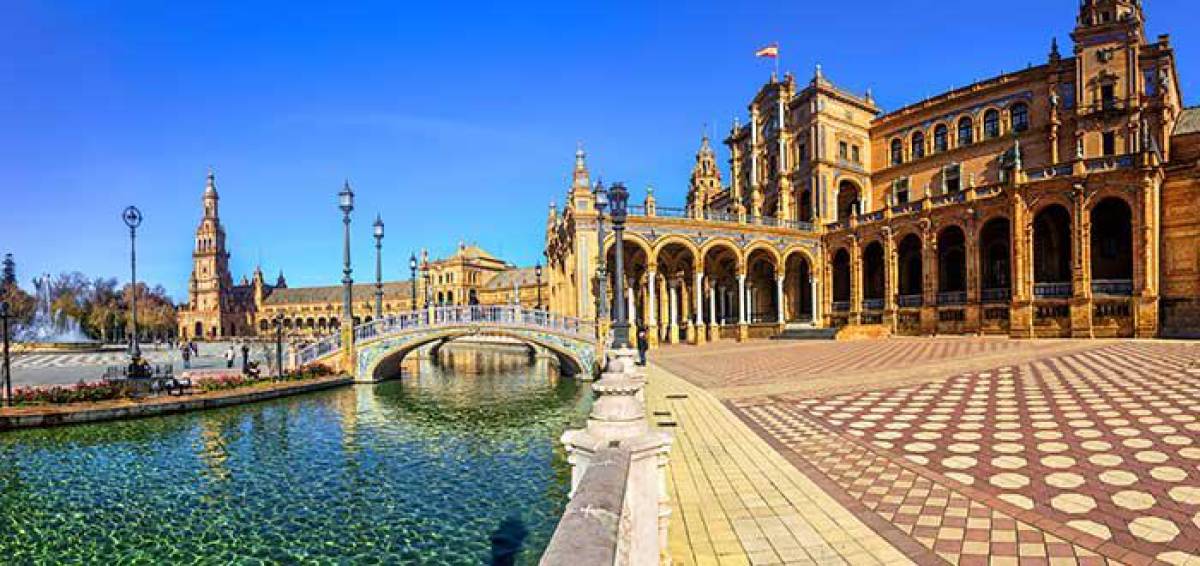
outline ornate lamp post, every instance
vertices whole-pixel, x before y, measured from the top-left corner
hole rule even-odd
[[[283,322],[284,318],[282,313],[277,313],[273,319],[274,329],[275,327],[276,349],[276,361],[277,375],[282,376],[284,372],[282,360],[282,342]]]
[[[340,327],[342,342],[342,349],[346,356],[346,364],[348,368],[353,358],[352,352],[354,332],[352,310],[352,288],[350,246],[350,227],[351,221],[350,214],[354,207],[354,194],[347,180],[339,194],[339,207],[343,214],[344,233],[343,252],[343,307],[342,320]]]
[[[140,357],[137,328],[137,293],[138,289],[136,271],[136,230],[141,224],[143,217],[139,210],[134,206],[129,206],[124,211],[122,215],[123,220],[130,230],[131,250],[131,340],[129,348],[130,357]]]
[[[541,310],[542,308],[541,280],[543,269],[540,260],[535,266],[536,287],[537,297],[537,301],[535,310]]]
[[[598,215],[598,242],[599,258],[597,266],[597,290],[598,298],[597,319],[603,319],[608,317],[609,305],[607,297],[607,281],[606,267],[607,255],[604,249],[605,233],[604,226],[605,210],[609,204],[608,192],[599,180],[595,189],[596,208]]]
[[[3,334],[3,375],[7,404],[11,407],[13,403],[12,398],[11,370],[10,361],[10,305],[8,301],[0,301],[0,323]]]
[[[384,223],[378,214],[377,218],[373,226],[376,245],[376,280],[375,303],[375,319],[378,320],[382,318],[383,314],[383,294],[382,271],[382,260],[381,258],[382,240],[384,236]]]
[[[417,308],[417,269],[418,265],[415,253],[410,255],[410,259],[409,264],[411,276],[410,278],[411,284],[411,310],[415,311]]]
[[[627,349],[631,347],[629,336],[629,326],[623,298],[625,294],[623,251],[623,235],[627,213],[628,192],[622,183],[614,183],[609,193],[609,199],[611,207],[611,215],[615,237],[615,286],[614,295],[618,299],[614,301],[615,311],[615,319],[613,325],[613,349]]]

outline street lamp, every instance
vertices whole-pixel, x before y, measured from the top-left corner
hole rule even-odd
[[[542,266],[539,260],[535,267],[536,286],[537,294],[537,302],[535,310],[542,310],[541,280],[542,276]]]
[[[604,248],[605,236],[604,226],[605,210],[609,204],[608,192],[601,181],[597,181],[595,190],[596,208],[598,215],[598,243],[599,257],[597,269],[597,289],[598,299],[597,320],[608,317],[607,282],[606,265],[607,255]]]
[[[277,313],[273,320],[275,329],[276,347],[276,361],[277,375],[283,377],[282,350],[283,314]]]
[[[12,395],[11,373],[10,358],[10,328],[9,324],[11,315],[10,310],[10,305],[8,301],[0,301],[0,324],[2,324],[3,338],[3,377],[6,395],[7,403],[10,408],[13,404]]]
[[[378,320],[382,318],[383,314],[383,292],[381,251],[384,234],[384,224],[380,216],[377,213],[377,218],[373,226],[374,230],[374,236],[376,243],[376,266],[375,319]]]
[[[615,320],[613,324],[613,349],[627,349],[631,347],[629,339],[629,326],[624,305],[625,301],[621,300],[625,295],[624,286],[623,235],[627,213],[628,192],[622,183],[618,182],[613,184],[609,192],[609,199],[611,207],[611,215],[615,237],[615,298]]]
[[[411,310],[415,311],[417,308],[417,283],[416,274],[418,265],[415,253],[410,255],[410,260],[409,264],[411,276],[410,280],[411,282]]]
[[[342,190],[338,193],[340,209],[343,213],[344,234],[343,251],[343,277],[342,282],[344,287],[343,296],[343,334],[349,329],[351,337],[353,324],[352,311],[352,287],[350,249],[350,227],[351,221],[350,214],[354,207],[354,194],[347,179]]]
[[[136,230],[140,225],[143,219],[142,214],[135,206],[129,206],[124,211],[122,215],[123,220],[130,230],[131,248],[131,323],[132,330],[129,352],[131,357],[140,357],[140,350],[137,332],[137,287],[136,264]]]

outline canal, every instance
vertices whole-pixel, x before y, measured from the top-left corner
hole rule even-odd
[[[515,348],[446,346],[435,361],[409,362],[404,377],[374,386],[355,386],[244,406],[164,417],[0,434],[0,554],[3,562],[241,563],[324,562],[440,564],[486,564],[491,552],[491,538],[505,519],[529,532],[518,564],[534,564],[548,542],[568,497],[570,471],[558,438],[567,427],[582,426],[590,402],[586,386],[559,376],[554,365]]]

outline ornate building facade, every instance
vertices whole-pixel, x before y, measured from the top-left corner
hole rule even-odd
[[[288,287],[282,272],[273,286],[265,282],[261,269],[256,268],[252,277],[235,284],[230,272],[225,230],[219,219],[217,190],[214,175],[210,170],[203,196],[203,215],[196,231],[188,303],[180,308],[178,335],[184,339],[211,340],[273,334],[277,316],[287,337],[310,338],[335,333],[341,325],[343,288],[339,285],[312,287]],[[381,289],[373,283],[357,283],[352,286],[354,325],[374,321],[376,292],[382,290],[384,315],[403,313],[428,306],[513,304],[518,302],[528,308],[537,307],[541,282],[533,268],[519,268],[495,257],[477,246],[460,244],[456,252],[448,258],[431,260],[423,251],[414,295],[411,281],[383,282]]]
[[[735,123],[725,142],[730,154],[728,184],[724,184],[708,138],[700,143],[685,209],[658,207],[652,194],[631,212],[624,251],[630,294],[624,298],[638,324],[651,327],[652,341],[703,341],[777,333],[792,323],[826,327],[874,327],[898,334],[985,333],[1027,337],[1157,336],[1196,333],[1200,320],[1200,109],[1184,109],[1170,37],[1146,38],[1143,6],[1136,0],[1082,0],[1072,35],[1074,52],[1064,55],[1054,41],[1044,64],[984,80],[884,114],[869,93],[859,95],[837,87],[819,68],[805,86],[789,75],[766,83],[750,102],[748,123]],[[565,208],[552,210],[546,231],[551,307],[567,314],[596,317],[602,289],[611,289],[611,235],[602,257],[594,188],[580,154]]]

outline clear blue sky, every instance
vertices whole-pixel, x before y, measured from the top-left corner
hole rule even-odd
[[[93,2],[8,0],[0,24],[0,204],[0,250],[16,254],[23,285],[41,270],[128,277],[128,240],[118,213],[135,202],[146,215],[139,244],[139,276],[184,298],[206,166],[217,171],[235,278],[260,263],[271,278],[282,268],[293,285],[334,284],[340,277],[340,222],[334,195],[347,177],[358,190],[354,248],[357,281],[374,277],[369,222],[381,212],[387,224],[385,277],[406,278],[408,252],[425,247],[445,255],[463,238],[526,266],[539,258],[548,201],[563,199],[577,139],[584,141],[593,173],[629,183],[637,199],[653,183],[662,204],[681,204],[700,132],[707,121],[723,134],[770,72],[769,62],[752,58],[753,50],[775,40],[781,45],[783,67],[806,81],[818,61],[832,80],[856,92],[871,87],[881,106],[890,109],[977,79],[1043,62],[1053,35],[1068,53],[1077,0],[962,1],[762,2],[342,2]],[[1150,36],[1171,32],[1188,104],[1195,104],[1200,72],[1200,33],[1193,0],[1146,0]]]

